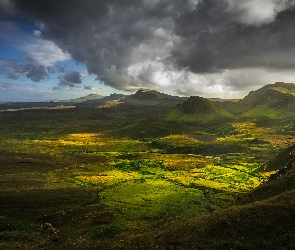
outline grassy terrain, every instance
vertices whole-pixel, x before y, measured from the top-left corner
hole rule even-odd
[[[156,242],[166,246],[162,249],[185,249],[173,242],[167,247],[170,236],[162,236],[155,240],[156,236],[169,231],[181,236],[182,223],[191,223],[198,221],[203,225],[203,218],[212,218],[208,221],[213,225],[214,216],[225,216],[222,211],[234,203],[237,197],[254,189],[267,180],[268,176],[278,170],[282,166],[264,167],[270,157],[276,155],[295,141],[292,136],[293,124],[291,120],[287,123],[278,121],[271,127],[264,120],[241,118],[218,124],[200,124],[168,122],[160,118],[168,109],[150,106],[149,108],[133,107],[131,113],[129,105],[107,108],[85,107],[50,109],[32,109],[1,113],[0,120],[0,181],[1,185],[0,198],[0,249],[157,249]],[[216,141],[201,141],[185,136],[187,134],[208,134],[216,136]],[[193,248],[207,246],[201,242]],[[235,206],[233,214],[239,212]]]

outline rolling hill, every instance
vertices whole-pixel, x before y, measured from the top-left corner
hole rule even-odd
[[[168,111],[165,115],[165,119],[167,120],[183,122],[211,122],[211,121],[224,119],[233,117],[232,115],[222,108],[213,102],[205,98],[200,97],[196,96],[192,96],[186,100],[183,104],[177,104],[174,108]]]
[[[122,102],[126,104],[139,105],[150,105],[148,106],[154,105],[158,105],[172,107],[179,103],[184,102],[187,98],[188,97],[183,97],[173,96],[159,92],[154,90],[140,88],[136,93],[126,97],[121,100]]]
[[[95,101],[100,100],[104,97],[102,95],[96,94],[88,94],[90,95],[80,97],[78,98],[61,101],[64,102],[70,102],[79,103],[84,102]]]
[[[284,117],[289,116],[294,114],[295,108],[295,85],[292,83],[277,82],[274,84],[270,84],[263,87],[255,91],[251,91],[247,96],[229,107],[227,110],[232,113],[237,115],[241,115],[245,117],[250,117],[267,116],[271,118]]]

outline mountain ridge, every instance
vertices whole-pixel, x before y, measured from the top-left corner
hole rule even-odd
[[[275,83],[266,85],[259,89],[254,91],[250,91],[248,95],[234,104],[230,106],[227,110],[232,113],[236,115],[249,116],[260,116],[262,115],[272,117],[281,117],[285,115],[290,115],[295,109],[295,85],[292,83],[277,82]]]

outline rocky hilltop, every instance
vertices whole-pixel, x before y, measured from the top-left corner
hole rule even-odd
[[[173,96],[166,94],[153,90],[140,88],[136,93],[126,97],[122,100],[125,104],[146,105],[155,105],[168,106],[172,107],[176,105],[176,104],[184,101],[188,98],[187,97],[183,97]]]
[[[219,120],[223,118],[230,118],[233,116],[215,103],[205,98],[197,96],[190,96],[186,101],[181,104],[176,105],[175,107],[166,113],[165,118],[168,120],[187,122],[207,122],[215,120]]]

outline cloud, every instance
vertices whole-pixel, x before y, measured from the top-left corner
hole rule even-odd
[[[171,17],[183,8],[182,3],[177,4],[172,1],[141,1],[134,0],[120,1],[115,0],[107,1],[102,1],[86,0],[81,6],[80,1],[74,0],[75,1],[64,0],[55,5],[52,1],[45,0],[41,3],[38,1],[33,1],[25,2],[15,0],[15,5],[18,9],[37,22],[42,23],[41,37],[52,41],[64,51],[68,51],[72,58],[81,63],[85,63],[90,74],[96,74],[99,78],[102,77],[106,84],[123,89],[133,86],[139,85],[140,82],[137,76],[128,75],[128,68],[143,61],[150,61],[158,56],[162,60],[167,56],[166,52],[166,43],[171,41],[169,36],[173,27],[173,23]],[[159,54],[152,53],[150,56],[146,51],[153,51],[157,50]],[[184,1],[184,8],[187,8],[190,1]],[[145,44],[145,51],[137,50]],[[138,52],[135,57],[134,51]],[[161,50],[165,50],[165,55]],[[160,30],[162,30],[162,38]],[[147,54],[147,58],[143,56]]]
[[[16,49],[17,49],[24,52],[27,58],[36,64],[41,65],[48,67],[53,66],[57,63],[71,59],[70,55],[64,52],[52,42],[50,41],[40,39],[36,39],[26,43],[22,44],[18,44]]]
[[[294,55],[295,51],[291,44],[295,41],[295,36],[293,31],[295,8],[293,6],[278,12],[273,11],[269,14],[267,19],[262,19],[258,21],[252,18],[248,19],[248,16],[256,13],[261,5],[257,4],[252,6],[251,1],[235,3],[241,10],[248,9],[243,15],[237,15],[236,10],[230,4],[216,5],[217,1],[204,1],[195,9],[181,14],[177,19],[175,23],[175,31],[181,38],[180,42],[172,49],[171,61],[179,68],[184,68],[196,73],[210,73],[230,69],[256,67],[271,68],[275,69],[280,68],[293,68],[295,65]],[[275,5],[271,8],[275,10]]]
[[[84,89],[87,90],[91,90],[92,88],[92,86],[84,86]]]
[[[76,71],[71,71],[73,72],[70,72],[64,75],[62,78],[67,81],[70,82],[77,84],[82,83],[81,78],[81,77],[80,73]]]
[[[7,76],[10,79],[16,80],[20,77],[24,75],[28,78],[32,80],[34,82],[39,82],[47,77],[48,77],[48,69],[41,65],[25,64],[20,64],[11,68]]]
[[[56,70],[59,62],[65,61],[70,59],[70,55],[61,51],[52,41],[44,40],[40,37],[41,31],[37,30],[31,31],[30,32],[24,31],[22,27],[35,27],[32,23],[28,22],[22,23],[18,22],[9,11],[10,15],[5,18],[5,15],[0,22],[0,37],[1,49],[3,49],[3,58],[0,58],[0,71],[1,75],[5,75],[8,79],[17,80],[23,76],[35,82],[39,82],[46,78]],[[0,2],[0,8],[5,7],[9,0]]]
[[[243,1],[227,0],[228,6],[228,11],[234,14],[234,19],[239,22],[248,25],[253,25],[258,26],[269,23],[274,21],[278,13],[290,7],[294,6],[295,2],[294,0],[251,0]]]
[[[3,16],[7,15],[11,15],[14,11],[12,4],[9,0],[0,0],[0,15]]]
[[[123,1],[115,0],[85,0],[82,5],[80,0],[62,0],[57,2],[50,0],[11,0],[17,10],[24,15],[39,23],[40,29],[35,35],[41,38],[34,44],[23,45],[21,49],[36,63],[46,66],[50,66],[71,56],[75,60],[86,65],[89,74],[94,74],[107,85],[120,89],[128,90],[140,87],[163,88],[180,93],[204,93],[208,91],[223,93],[243,91],[248,87],[257,86],[252,82],[261,82],[260,79],[269,79],[266,75],[269,71],[286,73],[295,68],[295,35],[294,31],[295,23],[295,0],[289,0],[226,0],[222,1],[210,0],[127,0]],[[57,88],[64,86],[74,87],[77,83],[67,80],[65,76],[60,79]],[[255,79],[247,73],[253,69],[263,75],[255,74]],[[249,77],[241,82],[240,77]]]
[[[54,87],[54,90],[59,90],[65,87],[69,87],[72,88],[76,86],[77,84],[81,84],[82,83],[81,76],[80,72],[74,71],[70,71],[72,72],[69,72],[60,77],[60,79],[58,85]]]

